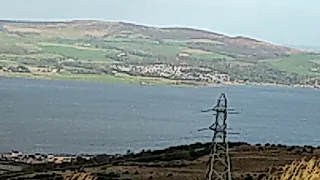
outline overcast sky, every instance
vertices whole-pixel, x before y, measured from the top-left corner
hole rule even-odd
[[[134,22],[141,24],[163,26],[181,26],[196,27],[230,35],[244,35],[280,44],[299,45],[320,46],[320,0],[50,0],[1,0],[0,11],[0,18],[5,19],[23,19],[50,20],[73,19],[93,19],[116,20]]]

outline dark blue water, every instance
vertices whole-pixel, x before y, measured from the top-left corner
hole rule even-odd
[[[85,152],[92,153],[124,153],[129,149],[137,151],[144,149],[158,149],[174,145],[210,141],[211,131],[198,132],[197,129],[207,127],[212,121],[210,113],[204,114],[199,111],[215,104],[217,98],[221,92],[226,92],[231,106],[240,111],[239,115],[229,115],[229,127],[242,134],[238,136],[229,136],[230,141],[245,141],[251,143],[261,143],[306,144],[320,146],[320,91],[313,89],[291,88],[247,86],[229,86],[194,88],[146,86],[119,84],[100,84],[80,82],[14,79],[0,78],[0,151],[7,151],[11,149],[15,149],[27,152],[81,153]]]

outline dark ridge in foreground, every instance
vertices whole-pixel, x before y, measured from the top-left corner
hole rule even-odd
[[[129,150],[127,154],[114,156],[106,155],[98,155],[89,160],[77,159],[75,162],[58,164],[51,163],[32,165],[14,162],[2,161],[0,164],[4,170],[0,176],[1,179],[24,179],[28,176],[34,179],[56,179],[77,176],[83,176],[110,179],[151,179],[168,179],[168,177],[173,177],[177,179],[185,180],[202,179],[205,173],[207,163],[209,156],[211,143],[196,143],[194,144],[171,147],[161,150],[149,150],[138,153],[131,153]],[[229,144],[232,167],[233,179],[245,179],[249,178],[256,179],[260,179],[268,174],[272,166],[277,167],[285,165],[303,157],[309,158],[314,157],[320,157],[320,148],[309,146],[300,147],[298,146],[287,146],[279,144],[251,145],[244,142],[231,142]],[[19,167],[19,170],[12,170]]]

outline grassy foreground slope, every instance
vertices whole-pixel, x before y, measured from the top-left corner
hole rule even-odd
[[[87,21],[53,22],[32,22],[0,21],[0,68],[5,75],[14,75],[23,73],[34,76],[45,77],[53,79],[99,79],[112,82],[123,81],[134,83],[146,81],[151,84],[159,84],[159,79],[166,84],[178,84],[187,81],[202,81],[207,83],[212,80],[205,77],[221,73],[228,74],[231,81],[288,84],[313,84],[319,77],[320,71],[319,54],[308,54],[295,49],[272,44],[244,37],[229,37],[224,35],[206,31],[186,28],[157,28],[119,22]],[[179,73],[175,70],[185,66],[189,66]],[[159,69],[156,64],[165,64],[165,68]],[[120,68],[115,68],[115,64],[124,66]],[[175,66],[174,70],[170,70],[171,66]]]

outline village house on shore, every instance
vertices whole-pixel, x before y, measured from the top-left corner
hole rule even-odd
[[[19,162],[29,164],[36,164],[53,163],[58,164],[67,163],[71,163],[77,161],[77,158],[81,158],[85,160],[89,160],[92,159],[93,156],[88,156],[82,155],[84,156],[69,155],[65,155],[43,154],[39,153],[31,154],[25,154],[19,151],[10,151],[12,152],[5,153],[1,153],[0,156],[0,160],[4,161],[8,161]]]

